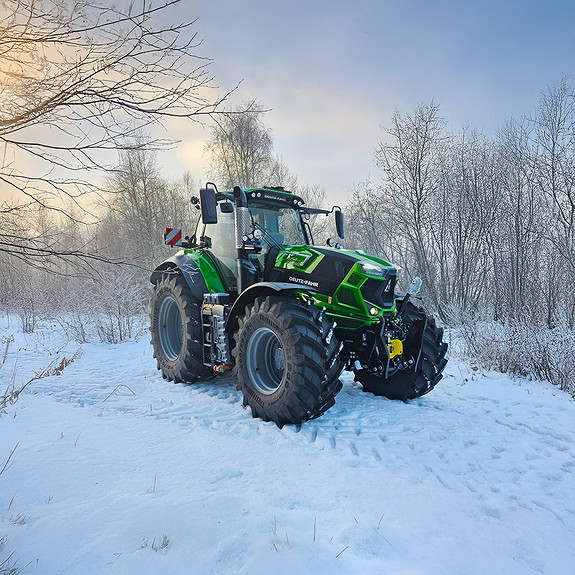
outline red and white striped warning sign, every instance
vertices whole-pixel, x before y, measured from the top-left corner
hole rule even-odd
[[[181,229],[166,228],[164,236],[166,245],[177,246],[182,246],[182,234]]]

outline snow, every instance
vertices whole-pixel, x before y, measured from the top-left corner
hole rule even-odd
[[[21,334],[14,319],[0,318],[0,336],[13,337],[0,370],[0,394],[14,378],[15,387],[24,385],[37,371],[76,355],[60,374],[34,380],[0,418],[0,482],[0,567],[0,574],[15,566],[27,574],[363,574],[571,574],[575,572],[575,400],[550,385],[510,378],[495,372],[480,373],[452,357],[443,380],[431,394],[406,404],[364,394],[347,372],[335,406],[318,420],[281,429],[250,416],[231,378],[192,385],[166,383],[158,373],[147,337],[120,344],[75,344],[47,326],[33,334]],[[6,346],[0,345],[0,363]]]

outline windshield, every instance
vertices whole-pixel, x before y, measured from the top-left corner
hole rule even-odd
[[[269,246],[274,245],[306,245],[307,241],[303,230],[299,213],[293,208],[280,205],[276,206],[269,203],[260,203],[256,201],[250,201],[249,208],[252,229],[250,231],[260,230],[262,234],[262,241]]]

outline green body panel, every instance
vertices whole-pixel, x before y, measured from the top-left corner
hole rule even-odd
[[[218,272],[213,262],[205,252],[200,250],[184,250],[184,253],[194,260],[198,266],[210,293],[221,293],[225,292],[225,288]]]
[[[334,311],[340,315],[347,318],[351,316],[356,320],[354,323],[355,328],[370,324],[377,323],[382,315],[387,314],[395,314],[396,307],[394,302],[392,306],[387,308],[381,307],[375,303],[365,301],[361,289],[363,285],[371,276],[366,275],[361,269],[359,263],[355,263],[333,296],[336,303]],[[374,308],[378,311],[375,315],[369,312]]]
[[[299,246],[290,246],[282,247],[276,259],[276,267],[283,267],[290,269],[297,267],[297,269],[309,273],[315,269],[325,255],[316,250],[314,246],[303,245]],[[359,250],[351,250],[322,246],[321,250],[333,253],[336,258],[339,254],[343,254],[354,259],[359,263],[364,263],[375,264],[384,267],[394,268],[394,265],[376,256],[368,255]],[[366,277],[373,277],[367,275],[360,270],[360,274]]]

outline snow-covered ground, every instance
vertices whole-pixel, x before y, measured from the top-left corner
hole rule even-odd
[[[48,327],[28,336],[18,332],[17,321],[0,318],[0,336],[14,336],[0,370],[0,395],[14,376],[18,388],[53,360],[55,366],[76,353],[76,358],[57,375],[35,380],[0,419],[0,574],[18,566],[27,574],[401,574],[575,574],[575,400],[549,385],[512,379],[497,373],[480,374],[460,361],[450,361],[444,379],[430,395],[409,403],[394,402],[363,393],[347,373],[335,406],[318,420],[281,429],[251,417],[231,379],[192,385],[167,383],[157,372],[147,337],[118,345],[66,343]]]

